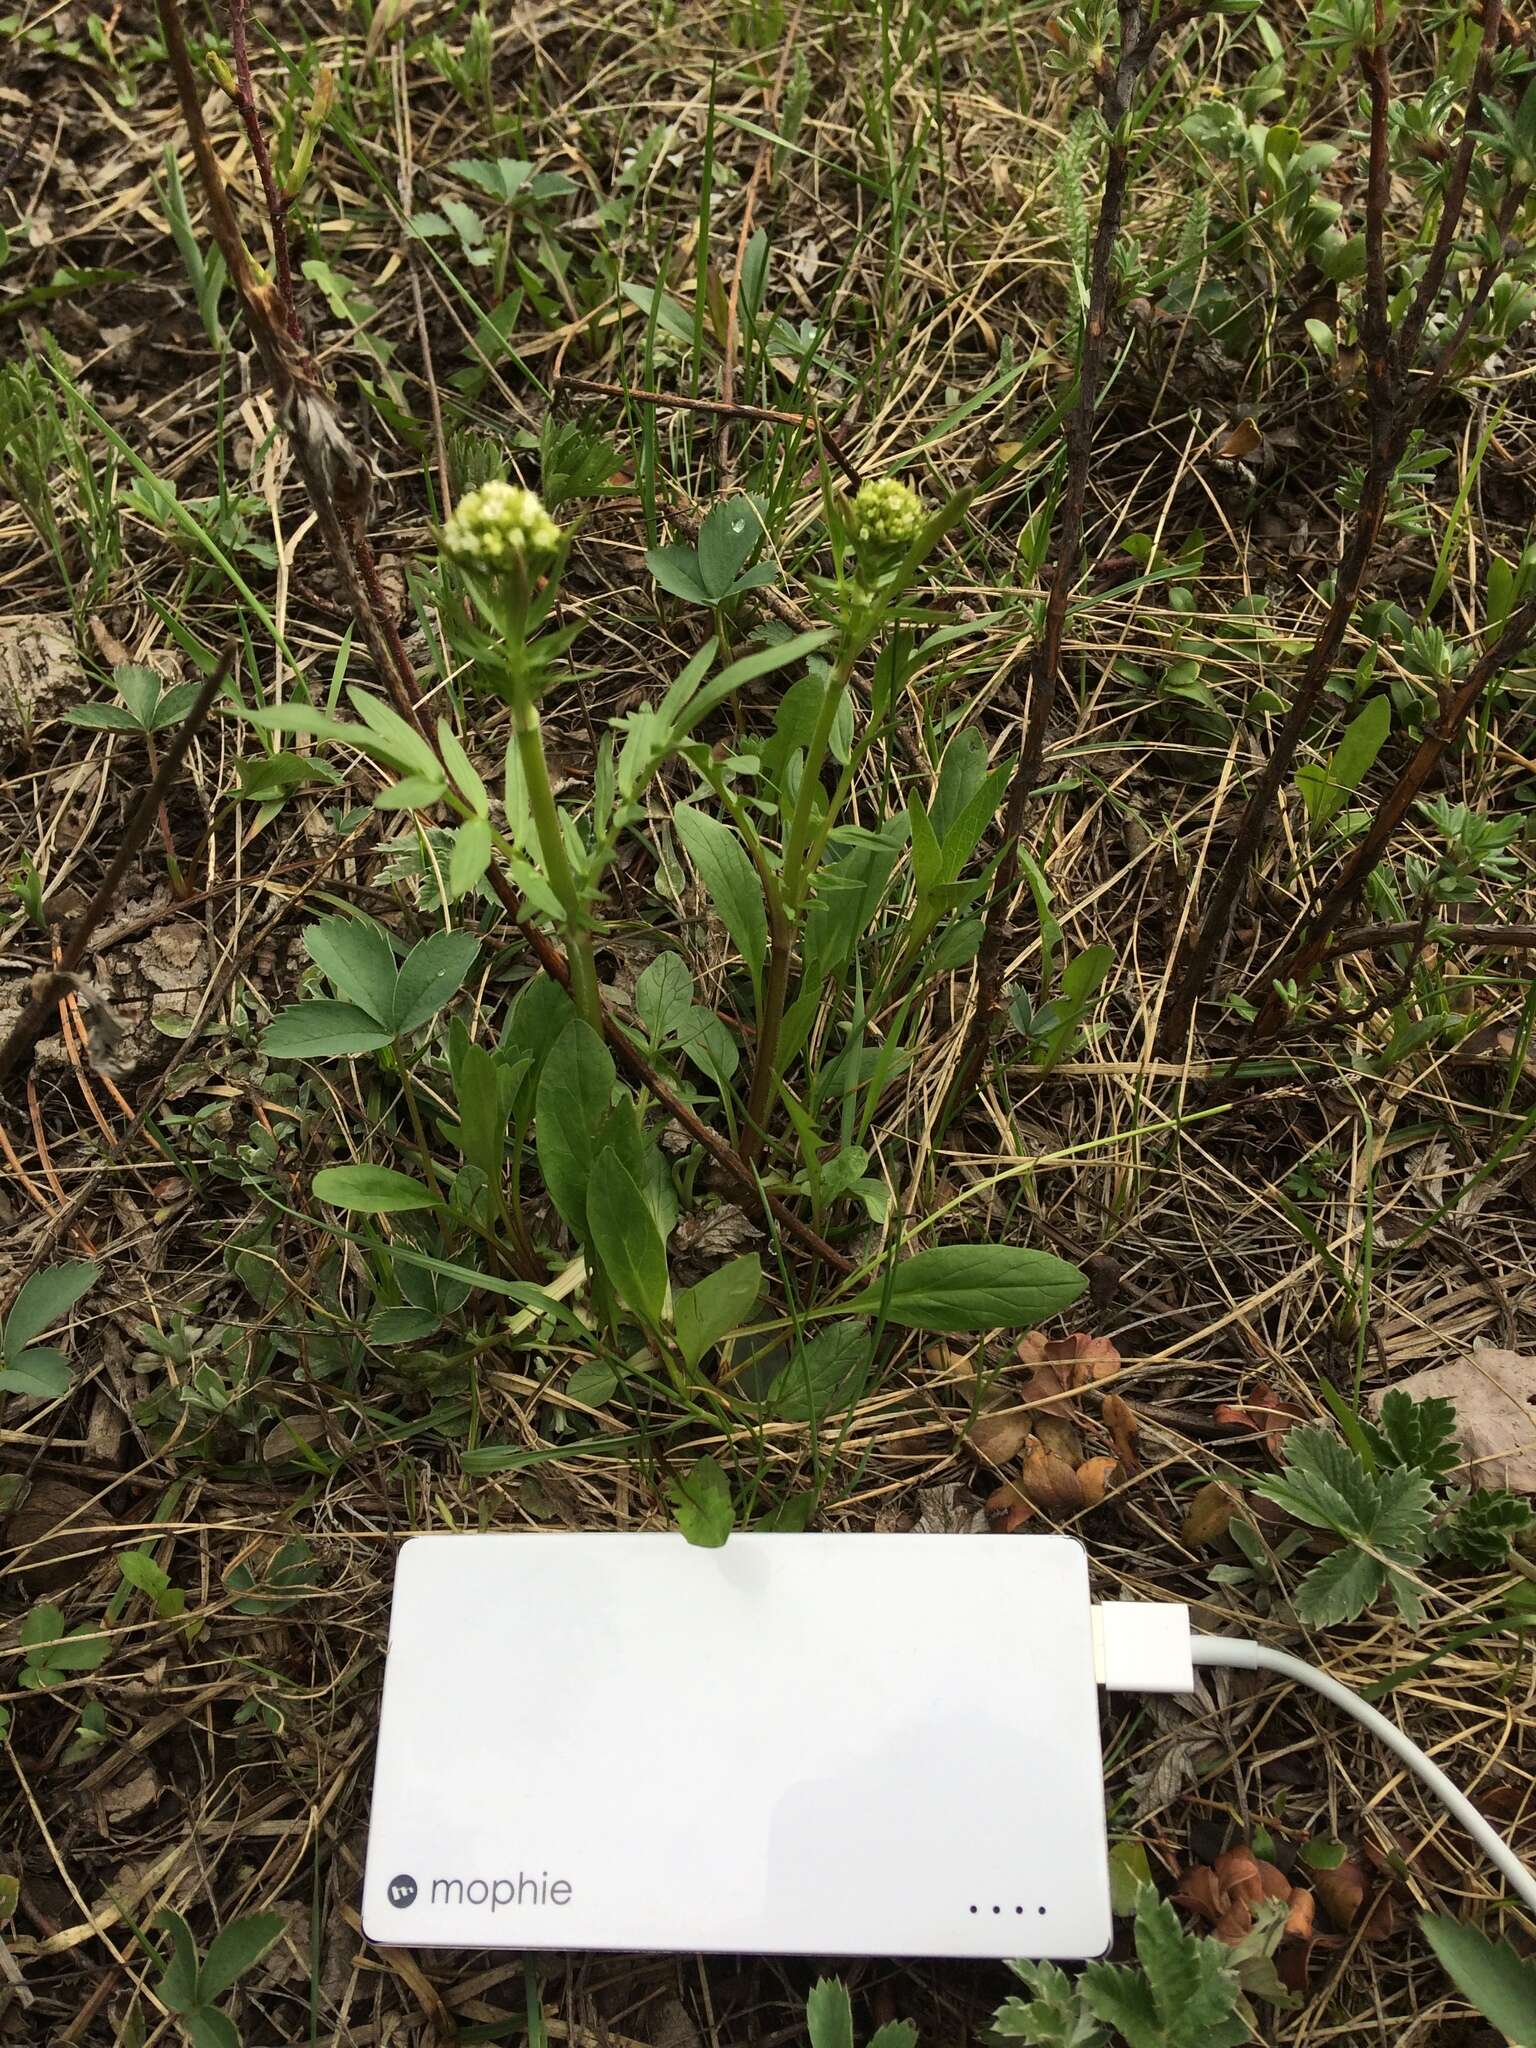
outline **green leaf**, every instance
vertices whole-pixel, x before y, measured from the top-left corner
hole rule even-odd
[[[478,818],[485,819],[489,813],[489,796],[485,783],[473,765],[454,731],[445,719],[438,718],[437,735],[441,753],[455,785]]]
[[[683,541],[647,550],[646,563],[657,583],[667,592],[686,601],[708,606],[711,602],[710,594],[700,578],[696,552],[692,546]]]
[[[159,1996],[174,2013],[185,2013],[196,2005],[197,1957],[196,1944],[189,1927],[181,1914],[170,1908],[163,1908],[156,1914],[153,1925],[171,1936],[171,1954],[164,1962],[158,1990]]]
[[[743,846],[728,826],[686,804],[678,804],[673,817],[680,838],[714,906],[750,972],[755,987],[760,985],[767,952],[768,928],[761,883]]]
[[[366,1012],[379,1026],[390,1028],[398,973],[394,951],[385,933],[372,921],[338,915],[322,919],[304,929],[303,940],[307,952],[344,999]]]
[[[125,707],[111,704],[90,704],[71,709],[64,714],[66,722],[84,729],[136,732],[144,729],[143,722]]]
[[[918,2030],[914,2022],[902,2020],[893,2020],[883,2023],[869,2038],[866,2048],[917,2048]]]
[[[32,1608],[23,1619],[18,1634],[21,1647],[31,1649],[43,1645],[52,1645],[63,1637],[65,1630],[65,1618],[61,1609],[50,1603],[40,1603]]]
[[[1261,1480],[1254,1489],[1312,1526],[1332,1530],[1340,1534],[1361,1534],[1374,1523],[1378,1491],[1360,1459],[1329,1429],[1315,1424],[1290,1430],[1284,1441],[1284,1477]]]
[[[693,1007],[694,983],[692,975],[679,954],[662,952],[647,966],[637,979],[634,991],[635,1009],[653,1045],[662,1046],[675,1040],[681,1026]]]
[[[1024,2041],[1031,2048],[1100,2048],[1110,2037],[1087,2009],[1078,1986],[1054,1963],[1017,1960],[1009,1965],[1034,1995],[1029,2001],[1011,1997],[997,2010],[993,2022],[994,2031],[1003,2038]]]
[[[1533,1522],[1532,1508],[1527,1500],[1500,1488],[1467,1493],[1434,1531],[1432,1545],[1435,1552],[1486,1572],[1500,1568],[1508,1557],[1512,1540],[1525,1532]]]
[[[734,1521],[729,1483],[724,1472],[714,1459],[706,1456],[695,1463],[688,1473],[669,1485],[668,1494],[673,1504],[679,1529],[689,1543],[706,1548],[720,1547],[726,1542]]]
[[[183,2015],[182,2022],[190,2048],[241,2048],[239,2032],[227,2015],[210,2006],[199,2006]]]
[[[714,1270],[694,1285],[674,1294],[673,1321],[678,1346],[689,1368],[697,1367],[707,1352],[740,1327],[751,1316],[761,1296],[763,1279],[760,1261],[756,1253],[747,1253]]]
[[[493,837],[489,820],[477,816],[463,822],[455,831],[450,854],[448,874],[448,898],[456,903],[481,881],[489,867],[493,849]]]
[[[718,603],[729,594],[737,578],[763,536],[763,526],[750,499],[740,496],[714,505],[701,524],[696,551],[699,578],[711,602]]]
[[[573,1401],[590,1408],[601,1408],[611,1399],[618,1386],[618,1376],[608,1362],[598,1359],[589,1359],[574,1369],[565,1381],[563,1392]]]
[[[831,637],[831,632],[823,627],[757,650],[732,662],[717,676],[688,696],[677,706],[673,729],[678,738],[685,736],[706,716],[747,683],[799,661],[826,644]],[[663,709],[671,700],[670,692]]]
[[[1361,1417],[1361,1428],[1380,1469],[1407,1468],[1418,1470],[1431,1481],[1444,1478],[1462,1463],[1454,1404],[1437,1396],[1417,1401],[1396,1387],[1385,1394],[1377,1423]]]
[[[1422,1914],[1418,1923],[1441,1964],[1461,1992],[1489,2022],[1520,2048],[1536,2048],[1536,1963],[1517,1955],[1507,1942],[1492,1940],[1479,1929],[1441,1916]]]
[[[1308,1626],[1323,1627],[1342,1624],[1357,1617],[1376,1601],[1386,1580],[1383,1566],[1374,1558],[1351,1543],[1347,1543],[1308,1572],[1298,1586],[1295,1598],[1296,1612]]]
[[[587,1238],[586,1196],[597,1137],[611,1105],[615,1076],[614,1063],[601,1039],[583,1019],[572,1018],[547,1054],[537,1084],[535,1112],[535,1146],[540,1169],[551,1198],[564,1221],[579,1238]]]
[[[248,1915],[229,1924],[215,1937],[202,1963],[197,1980],[198,2003],[210,2004],[218,2000],[267,1953],[285,1931],[286,1921],[279,1913]]]
[[[68,1392],[72,1383],[71,1369],[64,1355],[51,1347],[33,1347],[17,1354],[0,1367],[0,1390],[52,1400],[63,1398]]]
[[[861,1322],[846,1321],[831,1325],[803,1344],[770,1385],[764,1398],[767,1409],[781,1420],[817,1422],[852,1405],[864,1391],[872,1358],[867,1326]]]
[[[1309,819],[1316,828],[1329,823],[1364,779],[1389,735],[1391,724],[1391,700],[1386,694],[1370,699],[1347,727],[1329,764],[1307,764],[1297,770],[1296,783],[1301,791]]]
[[[1079,1981],[1084,1999],[1097,2017],[1120,2032],[1129,2048],[1236,2048],[1252,2038],[1250,2029],[1237,2010],[1242,1989],[1227,1949],[1215,1939],[1186,1933],[1173,1907],[1147,1886],[1136,1903],[1135,1938],[1139,1969],[1097,1962],[1087,1965]]]
[[[668,1278],[664,1243],[639,1186],[610,1145],[597,1156],[586,1191],[587,1225],[593,1248],[621,1300],[653,1328],[660,1326],[665,1310]]]
[[[468,932],[435,932],[414,946],[400,968],[394,999],[393,1028],[397,1034],[404,1035],[427,1023],[457,992],[479,953],[479,940]]]
[[[354,709],[370,730],[372,750],[408,774],[442,791],[445,785],[442,767],[427,741],[387,704],[358,687],[349,684],[347,694]]]
[[[889,1273],[879,1277],[847,1306],[856,1313],[883,1313],[886,1320],[903,1327],[951,1333],[979,1333],[995,1329],[1034,1327],[1069,1307],[1085,1291],[1087,1279],[1079,1270],[1053,1255],[1021,1247],[996,1244],[957,1244],[930,1248],[897,1263]]]
[[[3,1343],[0,1348],[14,1364],[13,1354],[23,1351],[38,1334],[60,1319],[97,1283],[101,1269],[97,1263],[76,1260],[32,1274],[19,1290],[5,1319]]]
[[[375,1050],[390,1043],[392,1033],[363,1009],[345,1002],[317,999],[288,1007],[273,1020],[262,1036],[261,1051],[271,1057],[302,1058],[350,1056]]]
[[[1304,1845],[1300,1852],[1301,1858],[1311,1869],[1330,1870],[1340,1867],[1349,1852],[1344,1844],[1332,1840],[1315,1839]]]
[[[126,1583],[143,1593],[152,1601],[158,1603],[170,1589],[170,1581],[167,1573],[151,1556],[141,1550],[119,1554],[117,1561],[119,1572]]]
[[[311,1187],[316,1198],[355,1213],[380,1214],[419,1210],[437,1206],[437,1199],[423,1184],[405,1173],[369,1163],[320,1170],[315,1175]]]
[[[853,2048],[852,2010],[850,1996],[845,1985],[839,1980],[824,1978],[818,1980],[807,1998],[806,2015],[811,2048]]]
[[[1136,1838],[1124,1838],[1113,1845],[1109,1852],[1108,1859],[1112,1913],[1117,1917],[1129,1917],[1135,1913],[1143,1888],[1153,1883],[1146,1847]]]
[[[460,1146],[465,1161],[479,1167],[490,1184],[499,1186],[505,1157],[507,1120],[503,1110],[499,1063],[491,1053],[464,1037],[453,1048],[452,1067]]]

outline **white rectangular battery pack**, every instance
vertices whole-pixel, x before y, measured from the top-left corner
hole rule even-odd
[[[1078,1958],[1103,1953],[1111,1936],[1101,1755],[1086,1560],[1077,1542],[1054,1536],[971,1539],[913,1534],[734,1534],[721,1549],[695,1548],[673,1533],[536,1533],[417,1536],[398,1555],[362,1907],[371,1940],[414,1947],[707,1951],[825,1955]]]

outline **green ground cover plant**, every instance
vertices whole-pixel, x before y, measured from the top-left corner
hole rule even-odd
[[[1536,52],[1501,2],[1003,6],[992,0],[646,0],[601,12],[171,0],[115,13],[81,4],[9,15],[16,81],[0,93],[0,819],[0,1718],[9,1773],[0,1859],[0,2043],[640,2042],[1187,2041],[1459,2041],[1526,2029],[1532,1933],[1467,1843],[1330,1710],[1221,1673],[1192,1702],[1105,1706],[1117,1944],[1085,1971],[837,1964],[392,1958],[362,1945],[354,1914],[393,1544],[413,1529],[667,1527],[704,1546],[751,1527],[1075,1533],[1102,1594],[1192,1602],[1205,1625],[1301,1646],[1396,1715],[1529,1855],[1536,1298],[1531,514]]]

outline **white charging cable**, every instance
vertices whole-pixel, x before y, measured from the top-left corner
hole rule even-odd
[[[1173,1603],[1109,1602],[1093,1608],[1094,1651],[1098,1680],[1109,1690],[1186,1694],[1192,1691],[1194,1666],[1270,1671],[1314,1690],[1375,1735],[1443,1804],[1501,1872],[1520,1901],[1536,1913],[1536,1877],[1446,1774],[1391,1721],[1337,1680],[1292,1655],[1249,1640],[1196,1634],[1189,1629],[1189,1608]]]
[[[1195,1634],[1191,1639],[1192,1661],[1197,1666],[1271,1671],[1310,1688],[1372,1732],[1444,1805],[1506,1878],[1513,1892],[1536,1912],[1536,1877],[1445,1773],[1391,1721],[1339,1681],[1292,1655],[1252,1641]]]

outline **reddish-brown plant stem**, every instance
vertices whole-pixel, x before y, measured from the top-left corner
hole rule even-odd
[[[1521,657],[1536,640],[1536,602],[1533,598],[1514,612],[1496,641],[1472,667],[1458,688],[1447,696],[1434,726],[1428,731],[1335,882],[1308,915],[1299,937],[1278,978],[1302,985],[1327,954],[1329,934],[1352,905],[1445,752],[1456,739],[1491,683]],[[1252,1029],[1255,1038],[1271,1038],[1282,1026],[1286,1010],[1272,989]]]
[[[288,202],[278,187],[260,119],[247,43],[247,0],[229,0],[229,18],[238,107],[258,173],[268,214],[279,293],[285,324],[291,337],[298,342],[301,333],[293,284],[287,227]]]
[[[204,122],[178,0],[158,0],[159,15],[213,228],[279,403],[323,542],[341,578],[345,597],[399,713],[435,747],[435,738],[422,718],[413,667],[381,586],[366,529],[368,468],[346,440],[334,404],[318,383],[297,339],[274,320],[274,290],[260,281],[244,247]],[[600,1021],[618,1062],[680,1124],[739,1187],[760,1199],[777,1225],[840,1274],[852,1273],[854,1264],[783,1203],[763,1189],[752,1167],[703,1123],[655,1071],[604,1010]],[[568,988],[571,970],[561,949],[529,919],[529,911],[502,870],[493,864],[486,878],[546,972]]]
[[[1113,292],[1113,259],[1128,183],[1131,142],[1128,119],[1136,88],[1162,36],[1189,18],[1189,10],[1175,9],[1162,21],[1145,26],[1139,0],[1121,0],[1119,60],[1098,82],[1109,135],[1103,186],[1091,253],[1089,283],[1076,394],[1064,427],[1065,474],[1055,558],[1049,582],[1040,642],[1031,666],[1029,696],[1019,757],[1011,780],[1002,823],[1002,854],[993,878],[977,962],[975,989],[950,1101],[958,1102],[973,1084],[990,1045],[1003,988],[1012,899],[1018,882],[1020,846],[1027,804],[1038,782],[1059,685],[1063,639],[1071,597],[1080,576],[1088,475]]]
[[[1411,396],[1405,386],[1429,314],[1441,287],[1465,203],[1475,145],[1475,123],[1497,38],[1502,0],[1487,0],[1482,46],[1467,99],[1462,133],[1431,251],[1394,345],[1388,330],[1384,235],[1390,188],[1389,112],[1390,88],[1383,8],[1376,0],[1377,43],[1360,56],[1370,102],[1370,133],[1365,216],[1367,265],[1363,323],[1370,449],[1354,521],[1335,577],[1333,598],[1297,683],[1292,703],[1219,867],[1201,918],[1176,957],[1158,1033],[1158,1050],[1170,1054],[1182,1042],[1226,942],[1239,894],[1262,854],[1279,792],[1289,775],[1304,732],[1315,714],[1355,610],[1386,513],[1392,478],[1418,418],[1447,373],[1470,319],[1440,354],[1424,386]],[[1495,281],[1485,272],[1475,296],[1480,305]]]

